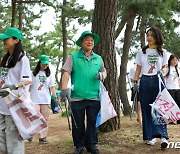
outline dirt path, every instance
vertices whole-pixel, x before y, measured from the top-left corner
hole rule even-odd
[[[137,122],[135,117],[134,116],[133,121],[129,121],[129,117],[121,117],[121,129],[119,130],[107,133],[99,133],[99,142],[98,146],[100,150],[101,154],[180,154],[180,149],[167,149],[163,151],[159,148],[160,146],[160,142],[158,141],[157,145],[151,146],[145,145],[142,140],[142,133],[141,128]],[[60,114],[50,114],[48,138],[49,144],[44,145],[40,145],[38,142],[38,138],[34,137],[32,142],[30,143],[26,141],[25,146],[26,144],[26,154],[72,154],[74,149],[70,131],[69,131],[66,117],[61,117]],[[170,141],[179,142],[180,142],[180,125],[169,125],[168,128],[169,135],[170,137]],[[85,151],[83,154],[87,154],[89,153]]]

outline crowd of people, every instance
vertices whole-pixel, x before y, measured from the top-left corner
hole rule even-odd
[[[52,111],[54,113],[58,113],[57,102],[61,100],[63,102],[69,101],[71,106],[72,118],[72,133],[73,143],[75,147],[74,154],[81,154],[85,149],[92,154],[99,154],[100,152],[96,145],[98,142],[98,128],[96,128],[96,119],[101,106],[99,96],[100,81],[103,82],[107,75],[105,66],[101,56],[97,55],[93,50],[100,40],[100,36],[90,31],[84,31],[76,42],[76,45],[81,48],[77,51],[72,53],[68,58],[62,68],[62,87],[61,91],[57,91],[56,88],[55,79],[49,67],[49,55],[41,55],[37,63],[36,67],[31,70],[29,61],[22,47],[21,41],[23,37],[22,33],[19,29],[11,27],[6,30],[3,34],[0,34],[0,39],[3,40],[4,47],[7,51],[0,64],[0,147],[0,152],[5,153],[20,154],[24,154],[24,141],[18,139],[19,134],[16,126],[14,123],[4,98],[7,96],[11,98],[6,88],[9,88],[13,93],[18,94],[22,92],[26,88],[30,93],[30,98],[47,122],[50,114],[49,106],[51,105]],[[154,125],[151,114],[151,106],[148,104],[152,104],[156,98],[159,92],[159,80],[157,75],[160,70],[164,73],[164,80],[167,88],[179,107],[180,107],[180,83],[178,63],[178,59],[176,55],[171,55],[168,61],[167,51],[162,48],[163,42],[162,32],[157,27],[150,27],[146,34],[148,44],[138,52],[135,62],[136,64],[130,78],[133,83],[139,83],[139,89],[137,97],[138,102],[137,107],[138,116],[137,120],[142,125],[143,133],[143,139],[147,145],[154,145],[159,137],[160,138],[162,150],[166,148],[168,144],[168,139],[167,124]],[[39,143],[47,144],[47,130],[39,134]],[[71,84],[74,87],[69,90],[68,85],[69,79],[71,79]],[[33,137],[27,140],[32,141]],[[131,101],[135,101],[133,97]],[[161,89],[165,88],[163,85]],[[176,122],[179,124],[180,120]]]

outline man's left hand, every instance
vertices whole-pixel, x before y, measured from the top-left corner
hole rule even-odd
[[[103,73],[101,72],[99,72],[96,77],[97,79],[103,82],[104,80]]]

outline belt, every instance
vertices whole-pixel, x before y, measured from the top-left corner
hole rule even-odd
[[[149,78],[154,78],[158,77],[157,74],[155,75],[142,75],[142,77]]]

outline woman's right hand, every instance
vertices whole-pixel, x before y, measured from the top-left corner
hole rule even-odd
[[[130,80],[134,83],[137,83],[138,79],[135,77]]]

